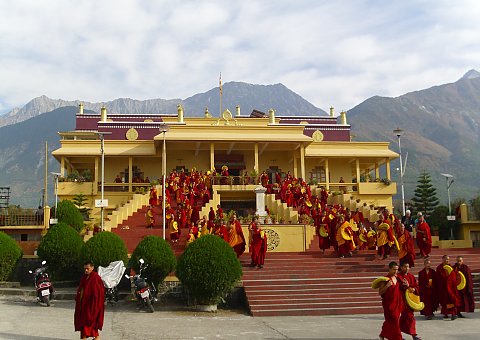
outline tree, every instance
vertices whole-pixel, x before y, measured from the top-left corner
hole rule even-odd
[[[412,199],[416,212],[421,212],[428,217],[438,205],[439,201],[436,195],[436,190],[431,183],[431,178],[429,174],[425,171],[423,171],[418,178],[417,186],[415,190],[415,195]]]
[[[15,240],[4,232],[0,231],[0,281],[6,281],[10,276],[15,268],[17,262],[21,259],[22,255],[22,251]]]
[[[79,210],[72,201],[67,200],[63,200],[58,203],[57,213],[58,223],[64,223],[73,228],[78,232],[81,231],[84,225],[84,220],[82,215]]]
[[[124,242],[118,235],[112,232],[104,231],[95,235],[86,242],[84,248],[84,261],[92,261],[97,266],[107,267],[111,262],[121,260],[126,264],[128,263],[128,252]]]
[[[42,238],[38,248],[38,255],[42,260],[46,260],[50,270],[55,279],[67,279],[78,278],[82,272],[82,266],[83,262],[81,257],[84,245],[83,239],[76,230],[64,223],[58,223],[58,224],[50,228],[46,235]]]

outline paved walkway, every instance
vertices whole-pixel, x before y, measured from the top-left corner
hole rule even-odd
[[[158,305],[155,313],[149,314],[137,309],[136,303],[131,301],[122,301],[116,306],[107,306],[104,329],[101,333],[102,339],[276,339],[376,339],[383,321],[383,315],[310,316],[306,317],[291,316],[281,317],[252,317],[241,311],[229,311],[221,310],[216,313],[208,314],[189,311],[183,306],[164,306]],[[43,307],[35,303],[33,297],[3,296],[0,299],[0,339],[31,340],[62,339],[78,339],[80,334],[73,331],[73,318],[74,302],[69,300],[53,301],[51,308]],[[417,330],[424,340],[433,339],[437,340],[450,339],[479,339],[480,317],[478,313],[468,314],[466,319],[458,319],[454,321],[444,321],[440,319],[426,321],[420,316],[417,321]]]

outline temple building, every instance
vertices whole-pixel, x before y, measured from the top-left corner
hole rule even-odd
[[[360,207],[368,211],[383,207],[392,208],[392,195],[396,193],[396,183],[391,182],[391,161],[399,155],[390,150],[388,142],[352,142],[346,112],[341,112],[339,117],[335,117],[333,107],[327,116],[280,116],[272,109],[267,113],[255,111],[243,116],[238,105],[234,115],[226,109],[219,117],[215,117],[206,109],[203,117],[187,117],[182,107],[178,105],[176,114],[111,114],[103,107],[100,114],[86,114],[80,104],[76,119],[75,131],[60,132],[61,147],[52,153],[59,162],[61,176],[57,191],[60,200],[83,192],[94,215],[99,212],[94,206],[94,200],[101,198],[102,172],[104,195],[108,202],[107,208],[110,213],[130,200],[135,193],[143,193],[150,183],[161,183],[162,173],[162,154],[166,155],[165,171],[168,175],[171,171],[184,169],[187,173],[192,169],[221,172],[222,167],[227,166],[232,179],[228,184],[220,183],[216,186],[216,202],[228,208],[254,206],[255,196],[253,192],[255,185],[245,186],[241,178],[245,176],[254,177],[266,171],[272,184],[278,172],[282,178],[288,173],[304,180],[312,187],[314,193],[317,188],[324,187],[329,191],[334,202],[346,205],[350,208]],[[296,221],[293,211],[287,217],[289,221]],[[104,139],[103,152],[104,171],[102,171],[102,138]]]

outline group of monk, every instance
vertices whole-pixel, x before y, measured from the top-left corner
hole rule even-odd
[[[461,313],[474,313],[473,284],[471,270],[464,262],[462,256],[457,257],[455,265],[450,266],[449,255],[444,255],[441,262],[434,271],[431,267],[431,260],[427,258],[424,262],[424,268],[418,273],[418,281],[409,271],[410,267],[407,261],[400,262],[400,268],[396,262],[389,262],[389,271],[384,282],[380,284],[379,293],[382,299],[385,320],[380,333],[380,339],[402,340],[402,332],[411,335],[414,340],[422,339],[417,335],[414,311],[407,301],[406,290],[420,296],[420,300],[424,305],[421,313],[428,320],[433,320],[435,311],[441,306],[441,313],[444,319],[454,320],[458,317],[462,318],[466,317]],[[460,275],[465,278],[465,284],[461,285]]]

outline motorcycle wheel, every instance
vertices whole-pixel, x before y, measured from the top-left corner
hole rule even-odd
[[[43,302],[47,305],[45,306],[50,307],[50,300],[48,295],[43,297]]]
[[[153,306],[150,300],[151,299],[146,299],[145,303],[146,301],[147,312],[151,313],[155,313],[153,312],[155,311]]]

